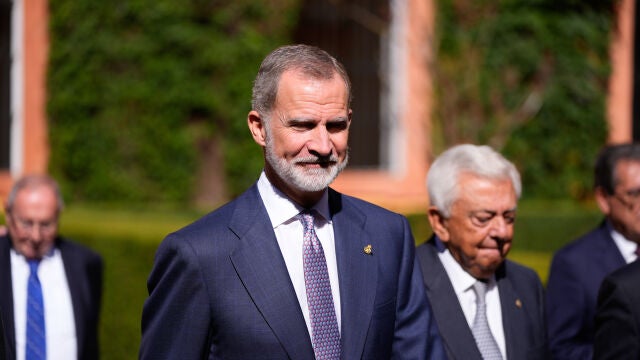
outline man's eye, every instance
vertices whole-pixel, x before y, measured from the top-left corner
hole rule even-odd
[[[492,220],[493,216],[485,215],[483,216],[474,216],[473,218],[475,223],[476,222],[478,224],[484,225]]]
[[[634,189],[626,192],[627,196],[632,197],[630,198],[636,199],[640,198],[640,189]]]
[[[308,130],[314,127],[315,124],[307,122],[296,122],[289,125],[293,128],[301,130]]]
[[[327,124],[326,126],[328,131],[331,132],[338,132],[347,129],[347,122],[341,122],[332,122]]]

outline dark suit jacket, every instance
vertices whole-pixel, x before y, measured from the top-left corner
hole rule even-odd
[[[78,360],[92,360],[98,358],[98,325],[101,302],[103,274],[103,263],[100,255],[85,247],[58,237],[55,246],[60,250],[70,291],[74,314],[78,351]],[[5,333],[7,341],[7,359],[15,359],[16,353],[13,296],[10,257],[11,242],[8,236],[1,236],[0,241],[0,309],[5,326]]]
[[[237,199],[184,228],[167,236],[160,246],[148,282],[149,297],[143,306],[140,359],[314,359],[314,354],[305,321],[266,210],[255,185]],[[422,359],[427,358],[440,359],[444,356],[440,341],[421,282],[421,275],[415,261],[413,238],[406,218],[357,199],[342,195],[330,189],[329,200],[335,238],[341,297],[341,338],[343,359]],[[368,256],[363,249],[370,244],[373,252]]]
[[[4,322],[2,319],[2,313],[0,310],[0,360],[4,360],[7,358],[6,349],[6,341],[4,327]]]
[[[636,261],[614,272],[605,278],[599,291],[598,308],[595,319],[596,329],[594,347],[594,359],[598,360],[609,359],[621,360],[626,359],[640,359],[640,261]]]
[[[610,235],[610,231],[604,221],[599,227],[564,247],[555,254],[552,261],[547,286],[547,316],[548,330],[552,354],[555,359],[591,359],[593,352],[593,343],[595,332],[595,325],[594,320],[596,309],[598,291],[605,276],[626,264],[626,263]]]
[[[535,271],[505,259],[505,261],[495,274],[500,297],[507,358],[516,360],[548,358],[548,348],[544,315],[544,296],[541,282]],[[444,251],[444,245],[432,235],[431,240],[417,247],[416,254],[422,269],[425,287],[449,359],[467,360],[482,359],[474,338],[454,290],[453,286],[438,255],[438,251]]]

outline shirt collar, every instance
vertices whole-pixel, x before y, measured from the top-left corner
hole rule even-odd
[[[465,292],[471,288],[478,280],[465,271],[459,263],[455,259],[448,249],[437,254],[444,267],[446,272],[450,279],[456,294],[460,294]],[[489,279],[489,286],[491,287],[495,282],[495,275]]]
[[[626,261],[629,262],[633,261],[636,256],[635,252],[639,244],[627,239],[624,235],[615,230],[613,226],[609,220],[607,220],[606,225],[614,242],[623,256]]]
[[[273,229],[284,223],[289,223],[294,220],[297,215],[305,209],[293,201],[271,183],[263,170],[257,184],[259,193],[269,216]],[[321,198],[312,208],[321,216],[322,216],[327,223],[331,222],[328,200],[328,190],[325,189]]]

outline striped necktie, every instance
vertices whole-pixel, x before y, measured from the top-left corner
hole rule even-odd
[[[39,260],[29,260],[30,274],[28,281],[27,304],[26,348],[25,355],[25,360],[46,360],[46,344],[45,327],[44,310],[42,290],[38,274]]]

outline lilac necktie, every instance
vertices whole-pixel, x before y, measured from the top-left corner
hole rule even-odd
[[[26,360],[42,360],[46,359],[46,348],[45,325],[43,299],[41,285],[37,274],[39,262],[39,260],[29,260],[30,274],[28,279],[27,302],[27,315],[26,338],[26,349],[25,356]]]
[[[316,360],[339,359],[341,350],[340,337],[326,262],[322,246],[314,230],[314,215],[306,211],[299,215],[304,228],[303,255],[303,260],[305,284],[312,331],[312,343]]]

